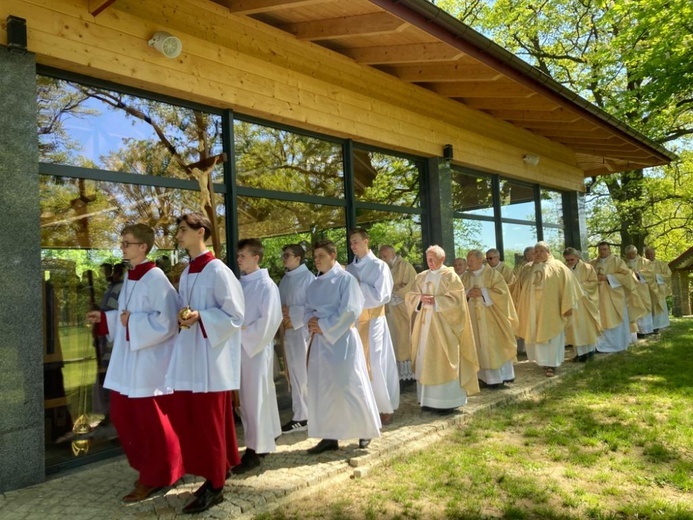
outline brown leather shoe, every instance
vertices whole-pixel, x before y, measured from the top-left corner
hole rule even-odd
[[[394,417],[394,413],[380,413],[380,417],[382,426],[386,426],[392,423]]]
[[[126,503],[132,503],[139,502],[146,499],[154,493],[162,489],[162,487],[152,487],[144,485],[138,480],[135,484],[134,488],[129,494],[122,497],[122,501]]]

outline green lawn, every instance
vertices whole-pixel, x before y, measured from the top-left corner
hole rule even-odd
[[[598,361],[567,377],[536,398],[488,411],[453,431],[444,441],[424,451],[384,464],[364,479],[342,484],[336,492],[289,505],[273,513],[258,516],[263,519],[329,518],[333,519],[370,518],[413,519],[445,518],[460,519],[693,519],[693,319],[679,319],[659,338],[620,354],[600,356]]]

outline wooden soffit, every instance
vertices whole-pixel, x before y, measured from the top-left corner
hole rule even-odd
[[[313,42],[349,57],[359,63],[378,69],[403,81],[426,89],[575,150],[578,166],[587,177],[667,164],[676,157],[670,152],[586,101],[425,0],[215,0],[234,14],[247,16],[292,34],[298,39]]]

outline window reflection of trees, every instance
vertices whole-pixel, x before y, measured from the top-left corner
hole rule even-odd
[[[38,76],[39,144],[42,161],[138,174],[182,178],[190,178],[185,166],[221,153],[221,116],[162,102],[43,76]],[[223,169],[220,163],[212,172],[213,181],[223,180]]]
[[[420,207],[420,191],[419,187],[420,167],[417,163],[409,159],[377,152],[354,149],[354,177],[355,195],[358,201],[412,207]]]
[[[343,166],[342,147],[336,143],[288,131],[241,121],[234,121],[234,130],[236,171],[236,181],[239,186],[266,190],[306,194],[338,198],[344,198]]]
[[[453,207],[455,211],[487,216],[494,216],[492,183],[490,177],[477,176],[466,174],[456,170],[452,170],[452,199]]]
[[[421,219],[421,215],[367,210],[357,210],[357,225],[364,228],[368,231],[370,239],[370,246],[377,257],[381,245],[392,245],[398,254],[414,265],[421,266],[423,257]]]

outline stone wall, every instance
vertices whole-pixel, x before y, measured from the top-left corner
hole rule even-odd
[[[0,45],[0,204],[2,219],[0,227],[0,278],[1,295],[0,308],[0,492],[23,487],[42,481],[44,477],[43,372],[42,291],[40,273],[40,221],[38,155],[36,120],[36,63],[33,55],[12,53]]]

